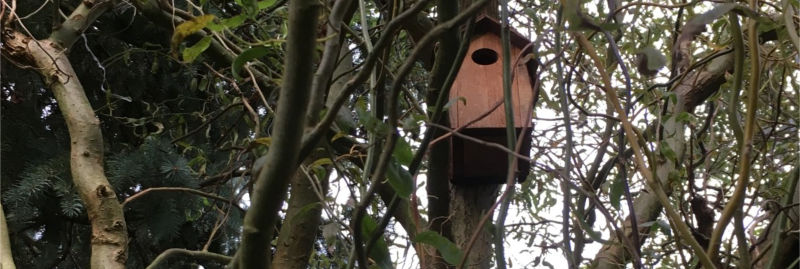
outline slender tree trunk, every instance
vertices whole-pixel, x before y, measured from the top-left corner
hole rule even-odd
[[[4,47],[3,54],[19,63],[28,64],[38,71],[46,84],[52,91],[69,130],[71,149],[70,163],[72,178],[86,209],[92,228],[91,247],[91,268],[124,268],[127,257],[127,231],[122,208],[104,173],[104,157],[103,140],[99,121],[72,66],[67,57],[68,50],[85,30],[103,13],[112,6],[111,1],[95,0],[86,0],[76,7],[68,19],[53,31],[48,39],[36,40],[19,32],[7,29],[3,34]]]

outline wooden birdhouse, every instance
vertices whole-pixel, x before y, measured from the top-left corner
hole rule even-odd
[[[452,128],[456,129],[462,127],[461,133],[487,142],[493,142],[506,146],[506,125],[503,101],[502,59],[502,51],[499,22],[489,17],[483,16],[477,20],[467,53],[464,58],[462,64],[450,91],[450,100],[458,99],[449,111],[449,117]],[[501,184],[505,182],[508,166],[508,155],[504,151],[453,135],[452,142],[452,173],[451,182],[455,184]],[[528,109],[533,100],[533,85],[537,66],[535,60],[515,62],[529,42],[526,38],[512,30],[510,35],[511,51],[511,63],[513,71],[512,94],[515,127],[518,135],[528,119]],[[519,160],[515,171],[518,181],[524,181],[528,174],[530,163],[524,160]],[[523,139],[520,154],[529,155],[531,139],[529,130]]]

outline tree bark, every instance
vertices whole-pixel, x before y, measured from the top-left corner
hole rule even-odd
[[[322,201],[319,195],[325,195],[327,192],[327,182],[320,182],[321,189],[316,189],[311,182],[313,179],[308,177],[302,171],[298,170],[291,182],[290,198],[288,202],[288,207],[285,219],[281,227],[277,243],[277,249],[272,264],[272,268],[306,268],[316,237],[321,218],[322,206]],[[309,162],[311,162],[313,158],[309,158]],[[326,181],[324,178],[320,181]]]
[[[490,184],[492,185],[452,185],[450,206],[452,211],[452,216],[448,221],[452,222],[452,235],[454,242],[462,251],[466,250],[475,231],[480,230],[471,250],[465,262],[465,268],[473,268],[477,269],[490,268],[490,263],[492,259],[492,229],[478,226],[481,219],[488,211],[492,206],[497,198],[499,185]]]
[[[318,13],[321,6],[318,1],[312,0],[304,1],[290,1],[289,6],[289,13],[286,57],[285,62],[284,84],[281,90],[274,126],[273,141],[266,156],[266,162],[255,181],[252,195],[252,206],[245,216],[244,220],[241,244],[232,264],[232,268],[270,268],[270,242],[273,235],[272,228],[278,217],[278,212],[284,200],[291,177],[297,170],[303,131],[305,123],[313,71],[312,67],[315,51]]]
[[[292,179],[287,212],[280,230],[277,243],[277,249],[272,264],[272,268],[306,268],[312,251],[321,220],[321,216],[324,200],[320,199],[327,195],[328,185],[327,178],[320,178],[319,186],[315,187],[312,183],[313,179],[308,176],[302,171],[298,170]],[[338,35],[327,40],[325,44],[325,49],[312,83],[309,106],[306,116],[307,120],[306,127],[313,128],[318,121],[319,115],[324,103],[324,98],[331,87],[329,82],[334,72],[342,73],[344,68],[350,68],[352,61],[342,61],[338,64],[339,55],[348,53],[347,47],[342,46],[343,40],[341,25],[350,20],[354,10],[351,0],[342,0],[329,3],[331,7],[331,12],[328,16],[325,35]],[[319,154],[311,153],[305,160],[307,166],[323,156]],[[336,90],[340,90],[341,85],[337,84]]]
[[[91,247],[91,268],[124,268],[127,257],[127,231],[122,208],[104,173],[103,161],[104,155],[103,140],[99,122],[80,82],[67,57],[68,50],[81,34],[103,13],[111,7],[111,1],[87,1],[82,2],[70,15],[68,19],[53,31],[48,39],[36,40],[15,30],[7,29],[2,34],[5,45],[3,52],[4,56],[12,59],[16,62],[29,65],[38,71],[46,84],[53,92],[70,133],[71,154],[70,163],[72,178],[86,209],[92,228]]]
[[[5,269],[16,269],[15,264],[13,260],[11,244],[10,244],[8,228],[7,227],[6,218],[1,205],[0,207],[0,268]]]

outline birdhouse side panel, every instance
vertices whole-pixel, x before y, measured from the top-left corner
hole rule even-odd
[[[526,64],[521,61],[516,65],[513,86],[513,96],[515,105],[514,110],[515,117],[514,121],[516,127],[524,127],[529,117],[529,110],[532,103],[533,95],[533,87],[532,80],[529,75]],[[515,63],[517,61],[517,57],[524,56],[520,54],[521,50],[515,47],[512,51]]]

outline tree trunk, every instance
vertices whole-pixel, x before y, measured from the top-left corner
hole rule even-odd
[[[287,212],[278,237],[277,248],[271,268],[306,268],[312,251],[321,219],[321,215],[324,201],[328,188],[327,177],[320,178],[318,187],[313,184],[314,179],[308,176],[303,171],[298,170],[292,179]],[[307,121],[306,128],[312,128],[317,124],[319,115],[325,101],[324,97],[330,92],[336,91],[335,96],[344,89],[341,82],[333,85],[329,82],[332,76],[344,73],[352,67],[352,61],[342,61],[337,64],[340,54],[349,56],[347,47],[341,44],[345,42],[342,33],[341,24],[348,22],[352,18],[354,7],[352,0],[328,1],[331,12],[325,21],[326,31],[323,35],[338,35],[325,41],[325,49],[312,82],[308,112],[306,114]],[[310,165],[324,154],[313,153],[306,158],[305,164]],[[309,171],[312,175],[315,171]]]
[[[252,196],[252,205],[245,216],[241,242],[231,267],[236,268],[268,268],[271,263],[268,252],[273,234],[273,226],[278,218],[278,213],[284,201],[289,183],[297,168],[300,157],[301,143],[309,99],[313,69],[313,59],[315,54],[317,19],[321,6],[318,1],[305,0],[303,1],[290,1],[284,77],[276,112],[271,146],[266,156],[266,162],[255,180]]]
[[[272,268],[307,268],[309,259],[316,237],[321,218],[322,206],[323,201],[320,199],[320,195],[324,196],[327,192],[328,185],[325,178],[321,179],[320,186],[316,186],[312,185],[313,178],[309,178],[306,174],[298,169],[291,182],[291,189],[286,216],[281,227],[277,243],[277,249],[272,262]],[[314,161],[314,153],[306,163],[310,163]]]
[[[0,268],[5,269],[16,269],[15,264],[13,260],[11,244],[9,238],[9,232],[7,227],[6,218],[1,205],[0,207]]]
[[[122,208],[104,173],[103,161],[104,153],[100,124],[71,65],[62,50],[58,50],[56,44],[44,40],[41,44],[43,50],[33,42],[28,43],[28,48],[46,82],[53,92],[69,129],[71,145],[70,163],[72,178],[84,204],[92,227],[92,247],[91,268],[124,268],[127,254],[127,231]]]
[[[493,230],[485,226],[479,228],[479,222],[492,206],[497,198],[499,185],[452,185],[450,206],[452,211],[452,216],[449,220],[452,224],[452,235],[455,243],[462,251],[466,250],[475,231],[480,231],[474,242],[471,250],[467,256],[465,263],[465,268],[472,268],[479,269],[490,268],[490,262],[492,259],[492,236]]]
[[[52,91],[69,130],[71,149],[70,163],[72,179],[86,209],[92,228],[91,244],[92,248],[91,259],[91,268],[124,268],[127,257],[127,231],[122,208],[104,173],[103,161],[104,155],[103,140],[99,122],[80,82],[67,57],[67,51],[82,33],[103,13],[112,5],[110,1],[87,1],[82,2],[72,13],[68,19],[53,31],[48,39],[38,41],[17,31],[7,29],[3,34],[4,45],[3,54],[19,63],[30,65],[38,71],[46,84]]]

